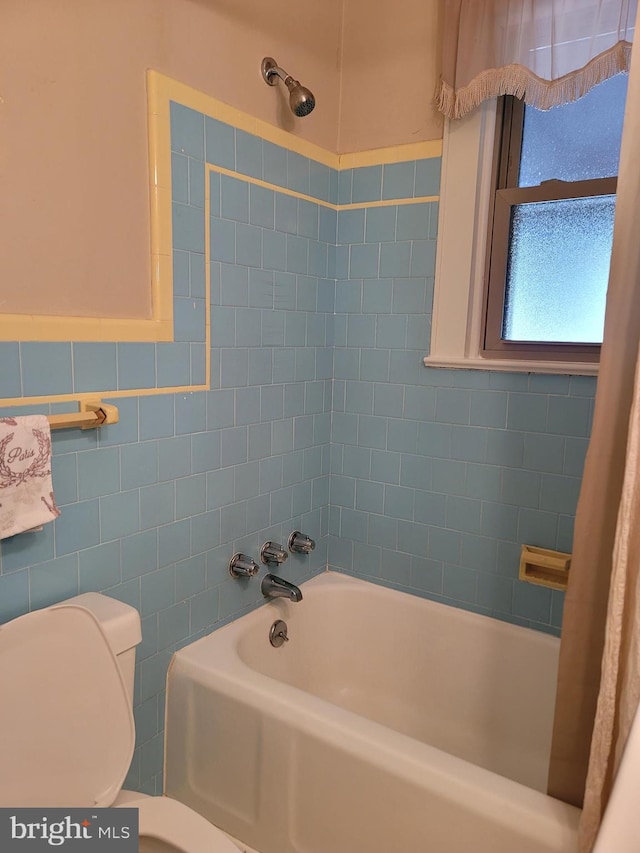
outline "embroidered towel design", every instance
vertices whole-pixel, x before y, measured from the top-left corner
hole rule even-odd
[[[51,439],[49,423],[45,416],[33,415],[16,418],[0,418],[0,539],[37,528],[61,515],[54,501],[51,474]]]

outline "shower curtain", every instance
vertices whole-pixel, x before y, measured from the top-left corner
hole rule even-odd
[[[592,431],[576,518],[572,564],[563,622],[557,694],[548,793],[583,808],[580,853],[589,852],[616,772],[640,690],[640,606],[636,601],[637,576],[640,569],[640,535],[634,532],[633,518],[640,520],[640,502],[634,482],[640,477],[639,403],[635,406],[630,426],[640,331],[640,231],[637,221],[640,179],[636,153],[640,148],[640,50],[630,50],[638,0],[445,0],[443,67],[438,107],[450,117],[462,115],[484,100],[506,92],[525,97],[524,102],[546,106],[582,95],[590,86],[626,67],[631,52],[631,65],[619,171],[614,234],[604,333]]]
[[[640,336],[640,246],[637,205],[640,198],[640,171],[637,164],[637,152],[640,148],[640,51],[633,50],[620,163],[613,246],[602,351],[592,433],[578,506],[570,581],[565,604],[549,786],[549,794],[580,806],[584,800],[579,853],[591,850],[640,695],[640,612],[639,589],[640,557],[640,366],[637,370]]]
[[[580,851],[591,851],[597,829],[612,786],[633,721],[640,696],[640,526],[637,522],[640,518],[640,360],[637,366],[626,459],[626,466],[615,542],[602,667],[602,673],[580,831]]]

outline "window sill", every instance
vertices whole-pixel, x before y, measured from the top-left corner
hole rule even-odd
[[[599,363],[544,361],[533,361],[485,358],[481,357],[431,356],[426,356],[423,360],[426,367],[457,369],[471,369],[512,372],[598,376]]]

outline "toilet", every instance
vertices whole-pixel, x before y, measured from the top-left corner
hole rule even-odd
[[[152,797],[121,789],[134,752],[135,730],[132,710],[135,649],[141,638],[139,614],[134,608],[99,593],[87,593],[41,610],[35,611],[0,626],[0,681],[5,687],[0,708],[0,767],[7,768],[0,776],[0,807],[136,807],[139,812],[140,853],[238,853],[238,849],[222,831],[186,806],[167,797]]]

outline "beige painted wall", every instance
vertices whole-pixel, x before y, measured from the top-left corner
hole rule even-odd
[[[442,137],[441,123],[432,106],[438,56],[436,48],[440,0],[398,0],[393,4],[360,0],[172,0],[0,0],[0,312],[87,316],[148,317],[150,312],[149,234],[145,70],[150,67],[334,152],[351,152]],[[263,55],[270,55],[317,94],[317,108],[303,120],[295,119],[286,107],[283,87],[267,88],[258,71]]]
[[[149,237],[145,71],[148,66],[334,151],[338,120],[338,60],[340,0],[297,0],[294,9],[283,0],[87,0],[2,0],[0,7],[0,243],[0,312],[125,317],[147,317],[150,309]],[[283,110],[283,89],[267,87],[260,75],[260,62],[267,53],[316,92],[318,107],[302,122]]]
[[[434,97],[440,65],[441,0],[345,0],[343,21],[342,48],[343,55],[341,105],[338,146],[341,153],[442,138],[443,129],[442,116],[435,110]]]

